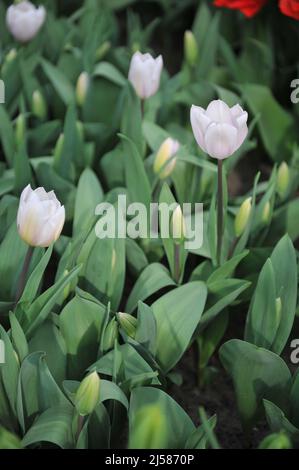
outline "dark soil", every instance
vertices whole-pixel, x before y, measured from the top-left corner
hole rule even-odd
[[[269,431],[265,423],[253,430],[251,442],[244,435],[238,413],[232,382],[216,357],[211,361],[211,365],[217,367],[218,371],[213,378],[212,382],[206,387],[199,387],[197,383],[196,370],[196,366],[191,349],[184,357],[178,367],[177,372],[180,372],[183,378],[183,384],[180,386],[172,385],[169,391],[171,395],[183,408],[188,414],[196,425],[200,424],[198,410],[200,406],[203,406],[208,416],[217,415],[217,422],[215,432],[221,447],[225,449],[230,449],[257,448],[261,441]]]
[[[194,344],[181,360],[176,369],[182,376],[183,382],[181,386],[171,385],[169,392],[172,397],[179,403],[188,414],[196,425],[200,424],[198,409],[203,406],[208,416],[217,415],[217,421],[215,431],[218,440],[221,447],[225,449],[243,449],[248,448],[255,449],[269,432],[269,428],[265,422],[259,423],[258,427],[254,429],[250,438],[244,435],[238,410],[232,381],[222,366],[218,357],[218,350],[212,357],[208,367],[215,371],[208,385],[204,386],[199,386],[198,381],[196,351]],[[246,315],[246,310],[243,314],[232,314],[229,323],[226,334],[222,341],[222,344],[230,339],[234,338],[243,339]]]

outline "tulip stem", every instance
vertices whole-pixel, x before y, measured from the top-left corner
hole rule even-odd
[[[174,279],[177,284],[179,283],[180,277],[180,245],[177,243],[175,243],[174,246]]]
[[[80,415],[78,417],[78,421],[76,437],[76,443],[78,440],[80,435],[83,428],[84,422],[84,416]]]
[[[22,270],[20,274],[18,284],[15,301],[15,306],[16,306],[20,299],[23,293],[26,284],[26,280],[28,272],[34,249],[32,246],[29,246],[25,258]]]
[[[220,267],[221,264],[221,251],[222,247],[223,227],[223,161],[220,159],[218,159],[218,191],[217,214],[217,262]]]
[[[141,99],[141,116],[143,121],[144,116],[145,102],[145,100],[143,99]]]

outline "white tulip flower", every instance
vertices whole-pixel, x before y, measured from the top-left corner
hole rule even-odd
[[[29,245],[35,247],[48,247],[59,238],[65,221],[65,209],[57,199],[54,191],[46,192],[44,188],[40,187],[34,190],[28,185],[23,191],[21,195],[17,218],[17,225],[20,237]]]
[[[160,83],[160,79],[163,66],[163,60],[161,55],[154,59],[149,53],[141,54],[138,50],[132,57],[128,76],[129,80],[132,84],[138,96],[142,99],[146,99],[154,95],[158,91]]]
[[[248,113],[244,111],[238,103],[230,109],[226,103],[221,100],[214,100],[209,105],[206,110],[198,106],[192,105],[190,116],[193,133],[197,142],[201,149],[212,157],[221,160],[230,156],[243,144],[248,132],[247,121],[248,117]]]
[[[42,6],[37,7],[30,2],[26,0],[19,3],[11,5],[7,10],[6,19],[7,26],[9,30],[16,40],[22,43],[25,43],[31,40],[36,36],[43,24],[45,20],[46,16],[46,9]]]

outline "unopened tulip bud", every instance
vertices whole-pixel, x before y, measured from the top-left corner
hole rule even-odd
[[[8,53],[5,58],[5,62],[8,63],[12,62],[17,56],[17,50],[14,48],[12,48]]]
[[[84,127],[82,122],[80,121],[76,121],[76,127],[78,135],[81,141],[85,140],[84,139]]]
[[[40,187],[33,191],[29,184],[23,191],[21,195],[17,218],[17,225],[20,237],[29,245],[33,247],[48,247],[59,238],[65,221],[65,208],[61,205],[53,191],[47,193],[44,188]]]
[[[9,7],[7,11],[6,18],[6,23],[9,30],[16,40],[22,43],[25,43],[33,39],[37,34],[41,28],[44,23],[46,16],[46,9],[42,6],[37,7],[30,2],[26,0],[18,3]]]
[[[90,415],[94,410],[99,402],[100,392],[100,379],[98,373],[94,371],[86,377],[82,381],[75,395],[74,403],[76,408],[77,412],[82,416]]]
[[[18,147],[19,147],[24,143],[26,127],[26,122],[25,118],[23,114],[21,114],[17,117],[16,121],[15,134],[15,139]]]
[[[110,41],[106,41],[97,49],[96,54],[96,60],[101,60],[107,54],[111,47],[111,43]]]
[[[137,325],[138,322],[136,318],[129,314],[121,312],[120,312],[118,313],[117,314],[117,318],[120,325],[124,331],[129,337],[134,338],[136,333]]]
[[[291,449],[292,445],[288,436],[282,431],[282,432],[278,433],[274,433],[264,438],[259,447],[259,449]]]
[[[134,53],[139,52],[141,47],[139,42],[138,41],[134,41],[132,45],[132,52]]]
[[[118,336],[118,327],[117,323],[115,319],[112,319],[107,326],[104,335],[103,344],[103,348],[104,352],[105,352],[113,348],[116,340]]]
[[[185,58],[187,63],[192,67],[196,64],[197,59],[198,55],[198,47],[196,39],[192,31],[186,31],[184,37],[184,44]]]
[[[240,237],[243,233],[248,223],[251,212],[252,206],[251,202],[252,200],[251,196],[244,201],[240,207],[235,219],[235,233],[236,237]]]
[[[63,133],[61,133],[56,143],[56,145],[54,151],[54,157],[55,161],[61,160],[60,159],[62,155],[63,148],[65,139]]]
[[[152,404],[141,407],[136,413],[130,430],[129,443],[129,449],[162,449],[166,447],[167,433],[167,427],[166,416],[159,404]]]
[[[286,196],[289,185],[290,179],[290,175],[289,168],[286,162],[282,162],[279,167],[278,169],[277,178],[277,192],[279,195],[282,200],[285,196]]]
[[[71,288],[71,283],[68,283],[64,289],[63,292],[63,296],[65,300],[69,295]],[[65,270],[64,270],[63,274],[63,278],[67,277],[69,273],[69,270],[67,269]]]
[[[156,155],[153,168],[155,173],[159,176],[160,179],[165,179],[171,174],[175,167],[176,163],[176,158],[173,158],[178,151],[180,147],[179,142],[171,138],[167,138],[162,144],[159,149]],[[168,160],[170,162],[167,164]]]
[[[79,106],[83,106],[85,102],[89,86],[90,81],[89,74],[86,72],[82,72],[79,76],[77,81],[76,90],[76,94],[77,102]]]
[[[268,224],[270,220],[271,212],[271,205],[269,201],[267,201],[263,209],[262,216],[262,221],[264,224]]]
[[[213,158],[220,160],[227,158],[237,151],[243,143],[248,133],[247,121],[248,115],[238,104],[230,108],[226,103],[221,100],[214,100],[208,106],[206,110],[198,106],[192,105],[190,115],[191,123],[194,136],[200,148]]]
[[[186,227],[184,218],[180,205],[177,205],[177,206],[173,213],[171,221],[171,230],[172,238],[177,241],[181,243],[184,239],[186,234]]]
[[[32,99],[32,111],[34,115],[38,118],[42,120],[46,118],[47,114],[47,105],[45,100],[43,96],[39,90],[35,90],[33,94]]]
[[[158,91],[160,83],[160,79],[163,66],[163,60],[161,55],[155,59],[149,53],[143,54],[137,51],[133,56],[131,62],[128,76],[129,80],[132,84],[138,96],[142,99],[146,99],[154,95]]]

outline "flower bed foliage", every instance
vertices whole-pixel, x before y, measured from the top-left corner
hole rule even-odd
[[[171,384],[181,385],[182,377],[177,366],[186,357],[194,357],[194,376],[200,390],[213,388],[214,374],[228,374],[247,447],[251,446],[251,431],[261,425],[266,429],[257,446],[261,448],[289,448],[299,446],[299,377],[289,355],[291,342],[296,339],[298,266],[295,241],[299,238],[299,156],[297,143],[298,111],[296,96],[297,53],[295,46],[299,33],[296,1],[265,2],[259,1],[176,1],[92,0],[65,2],[44,0],[38,10],[24,2],[10,7],[9,1],[0,1],[1,78],[5,87],[5,102],[0,107],[0,352],[6,352],[0,367],[0,448],[134,448],[199,449],[223,447],[223,440],[214,409],[198,407],[198,418],[190,417],[171,395]],[[148,207],[151,202],[178,203],[171,219],[171,238],[100,238],[97,229],[101,217],[94,210],[102,201],[117,206],[119,194]],[[185,225],[181,208],[184,203],[203,203],[203,245],[197,249],[185,249]]]

